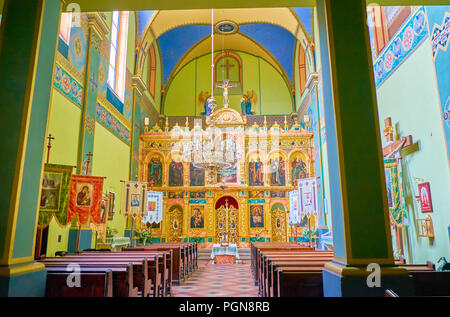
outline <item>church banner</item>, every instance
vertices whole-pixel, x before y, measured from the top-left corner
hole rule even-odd
[[[294,224],[295,224],[299,223],[301,219],[299,217],[298,198],[298,190],[294,190],[289,192],[289,211],[290,209],[289,218],[289,223]]]
[[[318,213],[317,202],[317,178],[305,178],[298,180],[298,194],[300,214],[300,218],[303,218],[305,214],[309,217],[313,213],[316,217]]]
[[[391,222],[397,226],[408,226],[408,221],[405,200],[403,196],[402,179],[401,159],[394,158],[384,159],[385,174],[389,211]]]
[[[101,220],[101,216],[100,214],[101,210],[103,183],[104,179],[103,177],[83,175],[72,175],[70,190],[70,194],[68,210],[67,221],[71,222],[77,214],[79,224],[84,224],[89,220],[94,223],[99,224]]]
[[[38,221],[38,225],[40,228],[44,228],[48,226],[53,216],[60,226],[67,226],[67,212],[71,177],[73,166],[50,164],[45,164],[41,190],[39,216]]]
[[[92,230],[97,232],[99,235],[103,243],[106,243],[107,219],[109,209],[110,197],[108,196],[104,196],[101,201],[100,214],[100,223],[96,223],[91,221],[89,225]]]
[[[159,223],[162,221],[163,199],[163,192],[151,191],[147,191],[147,213],[145,217],[144,215],[142,222],[145,223]]]
[[[126,181],[124,187],[124,195],[123,200],[124,208],[123,208],[125,217],[130,215],[134,218],[139,217],[144,217],[147,212],[147,182],[130,181]]]

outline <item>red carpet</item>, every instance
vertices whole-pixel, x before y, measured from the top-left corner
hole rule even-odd
[[[174,296],[177,297],[257,297],[258,293],[258,289],[254,286],[249,263],[241,264],[213,264],[209,260],[206,264],[199,263],[199,269],[180,286],[173,286]]]

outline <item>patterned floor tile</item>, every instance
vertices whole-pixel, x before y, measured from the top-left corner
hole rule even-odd
[[[254,285],[250,269],[250,265],[247,261],[242,264],[213,264],[210,260],[203,263],[199,263],[199,269],[189,278],[185,282],[178,286],[173,287],[175,297],[256,297],[258,293],[258,289]]]

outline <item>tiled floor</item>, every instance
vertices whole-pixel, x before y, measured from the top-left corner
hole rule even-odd
[[[248,262],[243,264],[228,264],[218,265],[214,264],[210,261],[202,263],[199,262],[199,269],[180,286],[173,286],[175,297],[256,297],[258,294],[258,289],[254,285],[250,269],[250,265]]]

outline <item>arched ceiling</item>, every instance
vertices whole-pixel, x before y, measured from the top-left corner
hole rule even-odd
[[[273,58],[267,58],[277,69],[283,68],[282,74],[287,76],[292,83],[293,77],[293,60],[296,38],[308,52],[311,42],[312,24],[311,13],[313,8],[253,8],[251,9],[214,9],[214,25],[223,21],[230,21],[238,25],[240,32],[252,38],[264,47],[269,54],[275,57],[277,61],[272,63]],[[199,41],[209,35],[211,31],[211,10],[207,9],[196,10],[143,11],[138,13],[137,24],[138,40],[138,53],[141,47],[148,47],[156,38],[160,47],[163,64],[163,75],[165,83],[183,56],[196,45],[203,47],[204,43],[200,45]],[[239,41],[230,39],[236,49]],[[224,39],[232,35],[219,36]],[[303,19],[306,23],[306,27],[302,24]]]
[[[240,33],[235,33],[235,34],[222,37],[224,41],[220,40],[215,41],[214,50],[216,52],[220,52],[224,47],[227,50],[232,50],[243,51],[250,54],[261,57],[274,66],[283,76],[287,82],[290,82],[282,67],[274,56],[258,43],[247,36]],[[187,52],[174,68],[170,76],[173,77],[188,63],[194,58],[208,54],[211,52],[211,37],[208,36],[199,42]]]
[[[218,9],[214,10],[214,24],[226,20],[231,20],[239,25],[246,24],[264,23],[277,25],[284,28],[290,32],[295,36],[299,35],[305,37],[305,28],[294,10],[290,8],[255,8],[253,9]],[[198,24],[211,25],[211,10],[206,9],[202,10],[180,10],[158,11],[153,19],[151,26],[154,37],[158,38],[162,34],[169,30],[180,26],[192,24]]]

